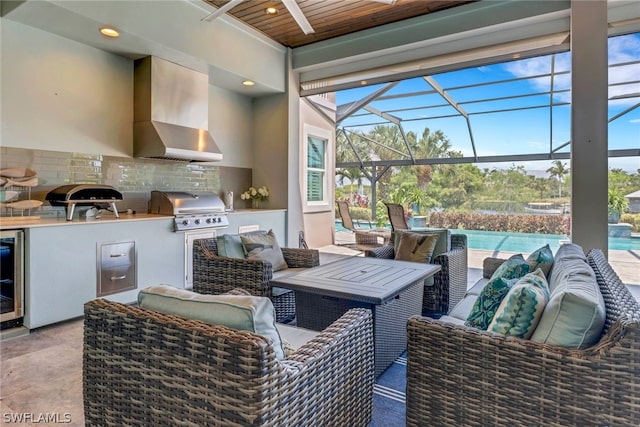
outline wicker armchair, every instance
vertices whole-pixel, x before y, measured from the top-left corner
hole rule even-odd
[[[640,389],[637,384],[640,373],[640,306],[598,250],[592,250],[586,259],[594,271],[606,305],[606,322],[602,337],[596,345],[582,350],[570,349],[513,337],[509,337],[415,315],[408,322],[407,407],[407,426],[485,426],[489,425],[530,426],[637,426],[640,419]]]
[[[433,276],[433,284],[425,282],[422,311],[424,315],[435,317],[446,314],[465,296],[468,282],[468,257],[467,236],[463,234],[451,234],[451,249],[447,252],[441,253],[434,256],[433,263],[441,265],[441,270]],[[366,256],[381,258],[393,259],[395,255],[393,243],[393,235],[388,245],[365,252]]]
[[[336,201],[336,202],[343,227],[353,232],[355,237],[355,245],[356,249],[365,252],[371,249],[382,246],[387,243],[390,237],[390,232],[380,232],[372,228],[371,222],[369,220],[369,228],[363,228],[355,226],[351,217],[348,204],[344,201]]]
[[[269,297],[272,301],[276,310],[276,318],[278,322],[287,322],[295,318],[295,299],[293,291],[271,287],[274,272],[271,264],[265,261],[223,257],[218,255],[217,243],[215,237],[206,239],[195,239],[193,247],[193,291],[203,294],[223,294],[237,287],[247,290],[251,295]],[[281,248],[288,268],[307,268],[319,265],[319,252],[315,249]]]
[[[277,360],[271,341],[257,334],[156,312],[138,307],[99,299],[85,304],[83,371],[84,413],[86,426],[245,426],[367,426],[371,420],[374,377],[374,351],[372,313],[364,309],[352,309],[317,336],[283,360]]]

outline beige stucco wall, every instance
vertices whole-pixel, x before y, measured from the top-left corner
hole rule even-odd
[[[10,20],[2,19],[0,29],[2,41],[0,45],[1,59],[1,113],[0,145],[9,147],[81,153],[131,158],[133,150],[133,60]],[[253,104],[251,98],[216,86],[214,78],[209,84],[209,130],[224,154],[224,160],[218,165],[246,168],[253,167]]]

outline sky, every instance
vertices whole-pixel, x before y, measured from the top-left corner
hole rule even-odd
[[[438,94],[424,94],[408,97],[399,95],[433,90],[422,77],[402,81],[370,105],[375,108],[401,118],[405,132],[412,131],[421,135],[425,127],[443,132],[449,139],[453,149],[460,151],[466,156],[473,156],[472,137],[479,156],[506,154],[545,153],[570,141],[570,78],[571,56],[570,52],[556,54],[438,74],[431,76],[469,116],[471,133],[465,119]],[[609,149],[640,148],[640,33],[608,38],[609,62],[609,96],[634,95],[623,99],[609,101],[609,118],[635,106],[632,110],[609,123]],[[359,99],[385,85],[376,85],[336,92],[336,101],[339,105]],[[609,168],[617,168],[636,173],[640,168],[640,157],[610,158]],[[361,110],[340,124],[345,126],[385,122],[380,118]],[[544,171],[551,165],[550,161],[517,163],[529,171]],[[514,162],[476,164],[482,168],[510,168]],[[361,126],[349,129],[366,131],[372,126]],[[552,90],[554,107],[548,108]],[[526,108],[519,111],[509,111],[515,108]],[[568,146],[561,151],[568,152]],[[551,69],[555,72],[551,79]]]

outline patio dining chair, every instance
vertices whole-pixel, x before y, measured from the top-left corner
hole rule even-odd
[[[380,233],[376,233],[371,227],[371,222],[369,222],[370,228],[364,228],[355,226],[349,211],[349,207],[346,201],[336,201],[342,224],[343,227],[353,232],[355,236],[356,245],[356,249],[362,251],[367,251],[384,245],[380,241]],[[383,242],[389,240],[383,238]]]
[[[392,230],[409,230],[410,228],[406,220],[405,213],[403,206],[399,204],[393,203],[383,202],[387,208],[388,215]]]

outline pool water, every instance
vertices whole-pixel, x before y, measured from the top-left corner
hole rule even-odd
[[[465,230],[451,229],[452,233],[467,235],[469,249],[475,249],[510,252],[532,252],[548,243],[552,251],[555,253],[559,247],[561,241],[569,240],[566,236],[562,235],[546,234],[503,232],[486,231],[476,230]],[[609,237],[608,242],[610,250],[631,250],[640,251],[640,238],[631,238]],[[336,222],[336,231],[347,231],[342,227],[340,222]],[[363,223],[362,227],[367,227]]]

